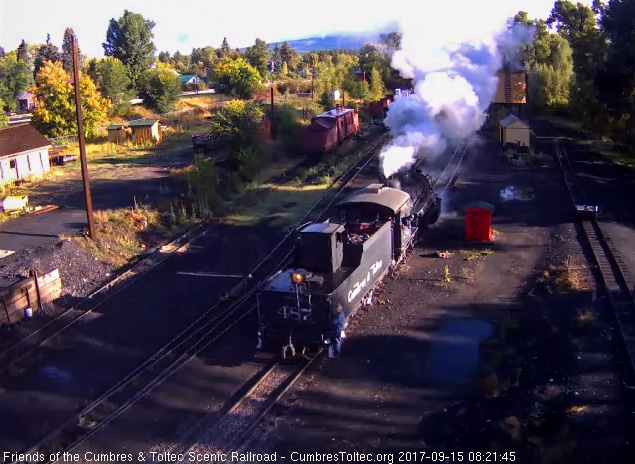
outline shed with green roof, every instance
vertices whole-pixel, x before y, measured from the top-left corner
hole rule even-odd
[[[162,142],[162,130],[160,124],[160,120],[156,119],[141,119],[139,120],[131,121],[127,124],[132,130],[132,141],[136,144],[141,144],[151,140],[157,143]]]

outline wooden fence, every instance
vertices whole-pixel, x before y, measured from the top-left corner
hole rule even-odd
[[[31,276],[0,290],[0,324],[7,323],[13,323],[25,317],[27,308],[30,308],[34,312],[42,308],[43,305],[51,302],[60,296],[62,288],[58,268],[48,273],[37,277],[32,272]]]

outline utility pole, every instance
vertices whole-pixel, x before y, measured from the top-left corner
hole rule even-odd
[[[312,79],[311,96],[313,102],[314,100],[314,89],[315,71],[315,67],[313,67],[312,72]]]
[[[96,239],[92,205],[87,168],[87,163],[84,136],[83,119],[82,119],[79,71],[77,38],[73,34],[73,59],[74,79],[76,110],[77,117],[78,137],[80,153],[82,175],[88,225],[89,236],[92,240]]]
[[[275,139],[276,134],[274,126],[274,91],[273,87],[270,88],[271,108],[271,117],[270,115],[271,121],[271,139]]]

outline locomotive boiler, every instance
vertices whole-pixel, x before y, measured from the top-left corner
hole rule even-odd
[[[327,221],[312,223],[299,230],[293,264],[268,278],[258,293],[257,304],[259,324],[258,333],[258,348],[282,348],[282,355],[331,344],[329,320],[335,307],[341,304],[347,319],[362,305],[370,305],[374,288],[384,275],[401,261],[414,243],[421,228],[436,222],[440,213],[440,201],[434,193],[426,176],[414,170],[399,177],[399,186],[396,178],[384,183],[372,184],[348,196],[337,205],[334,215]]]

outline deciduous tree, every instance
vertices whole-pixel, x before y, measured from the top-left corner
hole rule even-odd
[[[250,65],[257,69],[263,79],[265,79],[268,75],[269,70],[268,68],[270,55],[267,43],[257,37],[254,46],[248,47],[245,52],[244,57]],[[279,66],[279,63],[275,64]]]
[[[102,95],[110,100],[114,103],[118,103],[129,97],[129,86],[130,82],[126,68],[121,61],[116,58],[110,57],[96,60],[94,66],[94,72],[89,72],[89,74],[94,81]]]
[[[0,60],[0,98],[2,98],[9,109],[14,110],[16,106],[16,97],[27,89],[33,82],[33,75],[25,61],[17,59],[17,52],[13,50]]]
[[[179,77],[169,65],[157,62],[155,68],[146,70],[140,79],[141,93],[147,105],[160,113],[164,113],[172,110],[181,92],[181,85]]]
[[[128,68],[128,75],[132,85],[136,87],[139,79],[143,72],[152,66],[154,59],[155,46],[152,41],[153,35],[152,30],[156,24],[152,21],[147,20],[140,14],[125,10],[124,15],[117,20],[111,18],[106,36],[106,40],[103,44],[105,56],[110,56],[118,59]]]
[[[261,77],[258,71],[254,68],[243,58],[238,58],[234,59],[227,57],[221,60],[217,65],[215,69],[215,75],[221,92],[241,98],[250,98],[261,86]]]
[[[210,131],[212,136],[226,140],[234,149],[250,145],[254,142],[254,138],[260,127],[260,122],[263,116],[262,112],[252,101],[238,100],[232,100],[227,102],[217,111],[212,120]]]
[[[5,112],[6,105],[4,101],[0,97],[0,128],[2,128],[7,127],[9,123],[9,119]]]
[[[38,130],[49,136],[62,136],[72,134],[77,134],[77,127],[74,88],[72,77],[64,70],[61,62],[45,62],[37,76],[32,91],[37,101],[37,106],[33,113],[32,122]],[[106,116],[109,105],[108,101],[100,95],[95,85],[87,74],[80,75],[80,88],[83,123],[86,136],[90,138],[95,136],[98,125]]]

